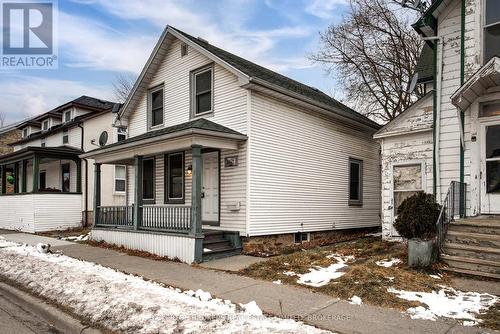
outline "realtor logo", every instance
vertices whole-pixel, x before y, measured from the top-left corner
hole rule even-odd
[[[12,1],[0,0],[1,4],[2,32],[2,56],[0,68],[7,69],[14,69],[57,68],[57,57],[55,53],[56,48],[55,41],[55,25],[56,3],[53,1]]]

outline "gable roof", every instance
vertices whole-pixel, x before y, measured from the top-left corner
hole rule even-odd
[[[159,65],[159,61],[155,62],[154,59],[158,56],[164,55],[165,51],[162,51],[162,45],[172,40],[172,36],[179,39],[194,48],[221,65],[237,76],[244,82],[253,83],[266,86],[268,88],[278,88],[285,92],[301,97],[308,103],[314,102],[320,107],[376,129],[381,128],[378,124],[317,89],[304,84],[256,64],[211,44],[204,40],[192,36],[171,26],[167,26],[159,40],[137,80],[122,109],[119,113],[120,117],[133,107],[138,90],[147,88],[147,80],[150,80],[155,70]]]
[[[427,114],[425,109],[429,107],[432,111],[433,95],[433,90],[422,97],[406,109],[395,118],[385,125],[372,136],[376,139],[390,136],[410,134],[413,133],[432,130],[432,113]]]

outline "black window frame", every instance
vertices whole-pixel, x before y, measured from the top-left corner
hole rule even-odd
[[[65,163],[61,164],[61,192],[66,193],[72,192],[71,191],[71,167],[70,163]],[[65,192],[64,181],[65,170],[67,167],[67,173],[69,177],[67,192],[66,190]]]
[[[164,86],[165,85],[161,84],[160,85],[153,87],[148,90],[148,103],[147,107],[148,113],[147,112],[148,118],[148,129],[156,129],[163,126],[165,121],[164,112],[165,101]],[[161,91],[162,97],[162,103],[161,107],[155,108],[154,111],[152,105],[153,101],[153,94]],[[153,125],[153,120],[155,120],[154,113],[159,112],[161,116],[161,122]]]
[[[214,65],[213,63],[192,71],[190,75],[190,86],[191,114],[191,118],[194,118],[213,114],[214,110]],[[198,93],[196,91],[197,84],[196,79],[198,76],[206,72],[210,72],[210,90],[208,90]],[[201,112],[197,112],[198,105],[197,100],[197,96],[207,93],[210,92],[210,110],[205,111]]]
[[[184,150],[179,152],[175,152],[169,153],[164,155],[164,202],[167,204],[185,204],[185,154]],[[171,182],[170,183],[171,176],[170,161],[170,157],[177,155],[181,155],[182,159],[182,197],[170,198]]]
[[[155,204],[156,194],[156,183],[155,185],[156,179],[156,158],[154,157],[148,157],[143,159],[142,164],[142,171],[143,175],[142,180],[143,178],[142,200],[144,204]],[[152,198],[145,198],[144,195],[144,190],[145,173],[144,163],[148,161],[152,161],[153,166],[152,171]]]
[[[483,14],[484,20],[482,30],[483,36],[482,40],[483,44],[482,50],[483,54],[483,65],[487,63],[489,61],[495,56],[500,57],[500,50],[500,46],[496,46],[499,48],[498,51],[499,53],[495,54],[489,55],[486,54],[487,44],[487,36],[486,31],[489,29],[499,29],[500,31],[500,18],[498,21],[494,22],[487,22],[487,16],[488,8],[487,10],[488,2],[489,1],[499,1],[497,0],[485,0],[483,1],[484,5],[484,16]]]
[[[40,170],[39,173],[38,186],[38,190],[42,190],[46,189],[47,186],[46,181],[46,171],[44,170]],[[42,188],[42,184],[43,182],[43,186]],[[43,178],[42,176],[43,174]]]
[[[69,130],[67,129],[65,130],[63,130],[62,135],[62,143],[63,145],[68,144],[69,144]]]
[[[348,202],[349,206],[363,206],[363,160],[358,159],[354,158],[349,158],[348,169]],[[358,199],[351,199],[351,183],[353,182],[352,177],[352,170],[351,168],[352,164],[356,164],[359,166],[358,173]]]

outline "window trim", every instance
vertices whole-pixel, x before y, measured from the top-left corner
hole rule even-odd
[[[164,126],[165,118],[165,98],[164,83],[159,84],[159,85],[149,88],[147,94],[147,120],[148,130],[156,129],[160,128]],[[156,92],[160,91],[161,89],[163,97],[162,102],[162,122],[153,126],[152,123],[153,119],[152,102],[152,94]]]
[[[152,177],[153,191],[153,197],[151,198],[145,198],[144,195],[144,187],[142,187],[142,200],[143,204],[155,204],[156,200],[156,158],[157,157],[153,156],[151,157],[147,157],[143,158],[142,165],[143,163],[142,170],[143,176],[142,178],[144,183],[144,162],[150,160],[154,161],[153,162],[153,173]]]
[[[70,130],[67,129],[63,130],[62,135],[62,145],[70,144],[69,143],[69,131]],[[67,138],[66,143],[65,141],[65,137]]]
[[[127,188],[127,166],[125,165],[114,165],[113,175],[114,183],[113,188],[113,192],[115,195],[119,195],[122,196],[126,194]],[[124,167],[125,169],[125,177],[123,178],[117,178],[116,167]],[[116,190],[116,181],[119,180],[123,180],[125,183],[125,190],[122,191]]]
[[[363,168],[363,160],[350,157],[349,156],[348,165],[348,205],[351,206],[363,206],[363,173],[364,175]],[[355,163],[359,165],[359,183],[358,187],[359,193],[359,199],[354,200],[350,198],[351,192],[350,194],[351,172],[351,163]]]
[[[214,63],[209,64],[201,67],[190,72],[190,118],[193,119],[208,115],[214,114]],[[211,110],[201,113],[196,113],[196,76],[206,72],[211,70]]]
[[[43,120],[42,123],[42,131],[48,131],[50,128],[50,119],[45,119],[47,120]],[[44,130],[44,125],[47,124],[47,128],[45,129]]]
[[[185,204],[185,151],[179,151],[175,152],[168,153],[164,155],[164,204]],[[179,153],[182,157],[182,197],[178,198],[169,198],[170,182],[170,178],[169,157],[175,155],[179,155]]]
[[[69,122],[73,119],[72,118],[71,110],[68,110],[64,112],[63,113],[62,117],[63,123]],[[71,115],[69,116],[69,120],[66,120],[66,116],[67,114]]]

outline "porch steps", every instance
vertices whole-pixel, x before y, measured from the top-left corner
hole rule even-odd
[[[448,231],[441,256],[441,258],[448,266],[447,271],[470,275],[492,278],[500,280],[500,217],[496,216],[480,216],[480,217],[464,219],[453,222],[449,225]]]
[[[235,232],[220,231],[210,230],[203,230],[204,237],[203,244],[203,261],[205,261],[217,259],[241,254],[242,249],[241,244],[239,241],[239,236],[235,236]]]

